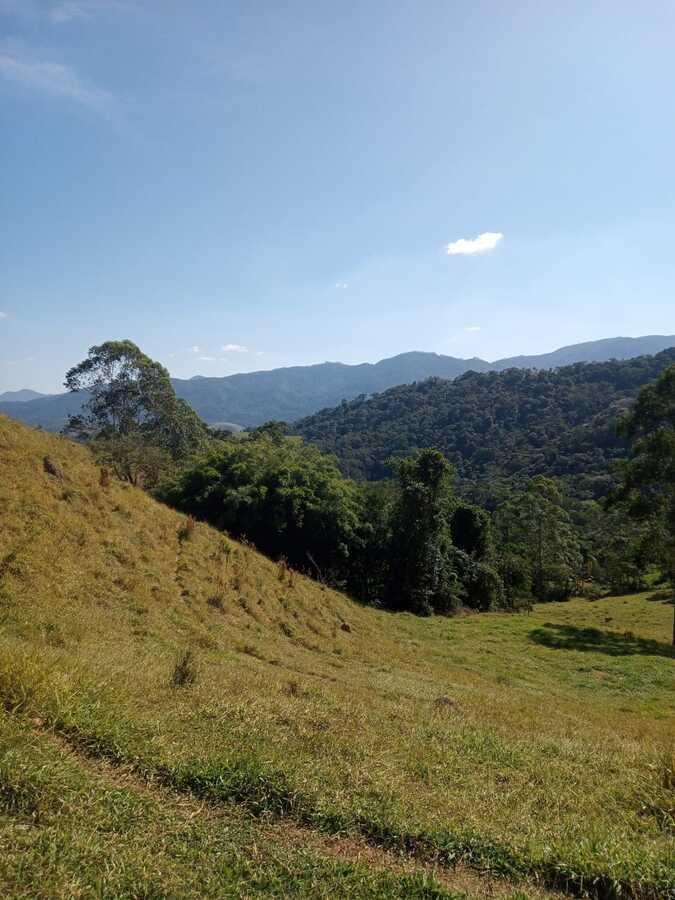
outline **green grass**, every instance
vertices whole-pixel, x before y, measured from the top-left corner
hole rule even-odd
[[[330,859],[310,850],[294,847],[280,835],[261,831],[259,824],[234,807],[226,807],[217,815],[152,791],[143,791],[117,773],[90,772],[48,742],[3,717],[0,735],[0,876],[4,896],[33,898],[90,896],[114,898],[297,896],[301,897],[418,898],[461,898],[465,893],[446,890],[428,874],[393,874],[360,864]]]
[[[470,895],[497,875],[526,881],[518,889],[535,896],[542,884],[597,896],[665,897],[673,894],[673,654],[668,642],[673,608],[662,599],[640,596],[537,606],[531,615],[496,614],[424,619],[367,609],[298,575],[292,578],[267,559],[200,524],[186,537],[184,519],[137,490],[117,483],[102,489],[85,449],[0,419],[0,698],[8,712],[2,722],[35,748],[51,729],[80,754],[48,767],[37,797],[64,796],[57,778],[82,777],[82,760],[106,760],[173,798],[167,806],[201,802],[234,816],[232,878],[209,887],[208,847],[222,839],[209,814],[199,825],[194,853],[181,868],[163,835],[172,829],[159,815],[146,861],[142,851],[143,824],[124,832],[119,857],[127,867],[108,875],[97,849],[106,833],[74,798],[71,817],[53,821],[44,836],[7,825],[0,869],[9,896],[31,896],[30,869],[44,874],[45,896],[69,896],[67,885],[82,870],[84,896],[237,896],[259,893],[308,896],[437,896],[411,890],[451,890],[452,886],[412,887],[400,879],[431,879],[426,869],[404,874],[327,856],[324,844],[312,854],[260,836],[261,821],[296,822],[309,842],[336,835],[449,868],[458,863],[481,874]],[[175,686],[176,664],[190,650],[195,682]],[[65,473],[63,482],[43,470],[43,455],[51,455]],[[22,815],[11,797],[23,790],[0,783],[13,817]],[[95,809],[105,809],[109,791],[99,784]],[[171,890],[158,881],[159,871],[173,872]],[[263,848],[260,858],[250,856],[250,843]],[[47,746],[57,761],[63,755],[52,743]],[[22,845],[32,863],[21,866]]]

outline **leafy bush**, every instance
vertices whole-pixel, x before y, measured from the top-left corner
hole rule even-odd
[[[358,541],[361,507],[360,494],[356,485],[342,477],[333,461],[315,448],[296,439],[288,439],[262,431],[246,440],[225,440],[158,493],[166,502],[238,537],[248,539],[263,552],[273,557],[283,557],[293,568],[307,570],[314,560],[322,577],[331,581],[343,576],[351,550]]]
[[[498,572],[492,567],[484,563],[472,562],[463,579],[463,584],[465,593],[464,602],[468,607],[482,611],[487,611],[505,606],[505,593],[503,581]]]

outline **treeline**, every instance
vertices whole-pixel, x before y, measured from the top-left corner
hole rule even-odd
[[[517,607],[523,599],[564,600],[579,592],[598,594],[605,588],[613,592],[640,590],[651,562],[646,526],[632,523],[619,509],[608,515],[595,501],[569,505],[557,481],[537,475],[520,491],[515,491],[491,513],[458,497],[453,488],[453,468],[438,450],[424,449],[407,458],[390,460],[393,477],[384,483],[358,483],[344,477],[333,460],[297,437],[285,437],[279,425],[258,429],[246,438],[222,436],[205,455],[158,490],[159,496],[171,505],[255,545],[265,553],[368,602],[422,614],[451,612],[461,606],[482,610]]]
[[[630,406],[641,387],[656,379],[661,371],[675,361],[675,348],[657,354],[620,361],[578,364],[551,371],[512,370],[482,374],[470,372],[453,381],[434,378],[419,383],[397,387],[369,398],[361,397],[304,419],[294,425],[293,432],[337,457],[342,471],[351,478],[375,480],[391,477],[387,460],[393,456],[407,456],[426,446],[440,450],[454,466],[460,491],[480,502],[495,502],[513,483],[522,483],[538,474],[565,479],[569,493],[579,498],[600,498],[611,491],[610,463],[626,456],[629,441],[617,433],[616,421]]]
[[[73,390],[86,389],[91,397],[83,413],[71,419],[68,432],[88,441],[103,464],[114,468],[119,477],[150,487],[161,500],[239,538],[247,539],[268,555],[367,602],[419,614],[448,613],[462,606],[480,610],[517,607],[522,600],[565,600],[573,594],[628,591],[643,588],[646,571],[659,559],[650,513],[635,521],[620,504],[608,511],[594,499],[569,498],[561,481],[539,474],[517,485],[502,484],[499,499],[490,510],[468,501],[455,490],[455,468],[438,449],[425,448],[386,460],[388,479],[359,483],[344,476],[335,459],[297,436],[288,436],[283,423],[271,423],[241,436],[210,431],[186,405],[175,397],[167,372],[127,340],[92,348],[87,359],[67,373],[67,384]]]

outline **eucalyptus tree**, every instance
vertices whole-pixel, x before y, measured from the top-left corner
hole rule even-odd
[[[205,444],[208,430],[193,410],[182,400],[176,397],[168,371],[159,363],[149,358],[131,340],[111,341],[91,347],[86,358],[67,372],[64,384],[70,392],[83,392],[85,399],[81,412],[70,417],[63,431],[80,439],[93,443],[102,459],[109,461],[123,478],[134,482],[149,476],[155,479],[167,464],[182,462]]]

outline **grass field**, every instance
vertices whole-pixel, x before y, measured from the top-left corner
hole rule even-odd
[[[495,614],[423,619],[364,608],[200,524],[193,526],[140,491],[117,482],[103,487],[85,449],[0,418],[0,694],[2,701],[0,775],[0,880],[4,897],[356,896],[543,896],[550,890],[597,896],[674,897],[673,790],[674,654],[668,645],[673,609],[660,595],[538,605],[530,615]]]

